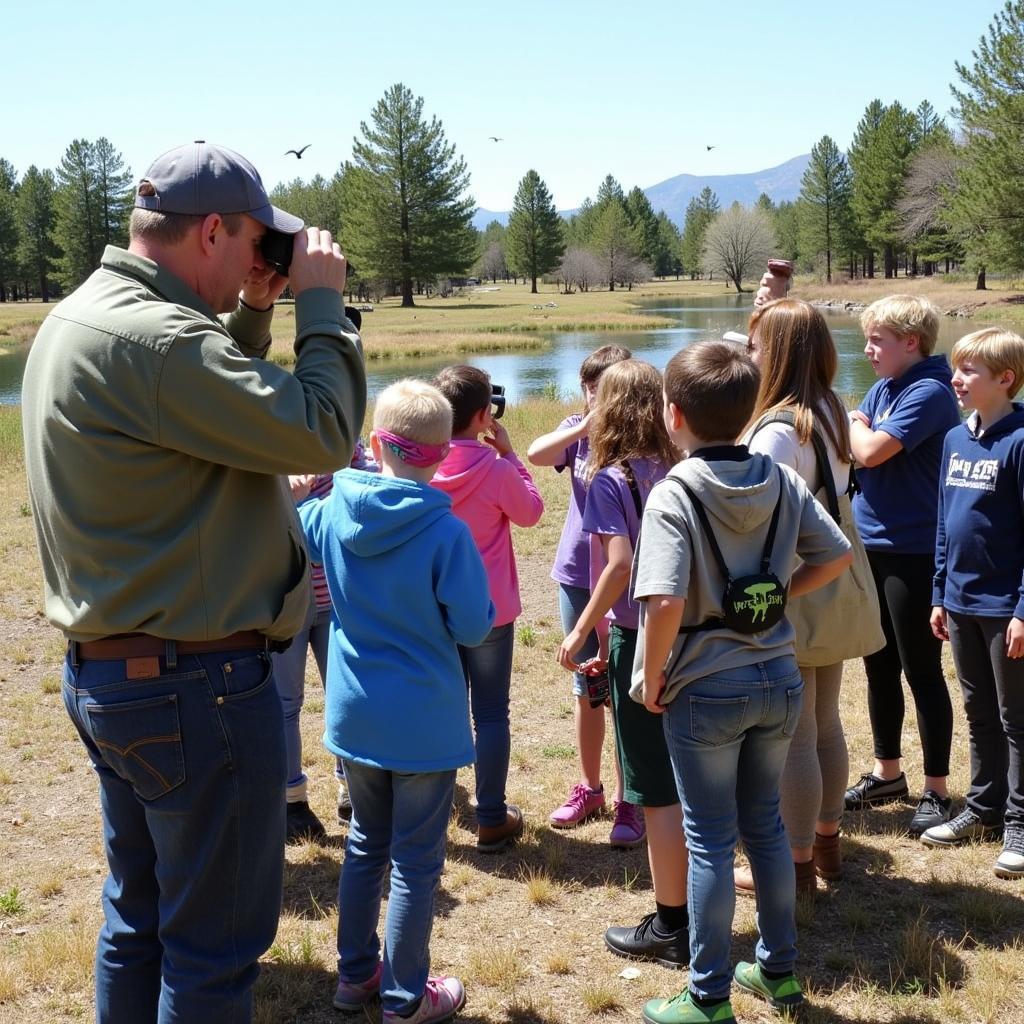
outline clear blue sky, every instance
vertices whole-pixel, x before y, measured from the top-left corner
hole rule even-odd
[[[3,77],[7,98],[0,128],[0,152],[21,174],[31,163],[54,168],[71,139],[109,137],[138,177],[158,152],[198,137],[230,146],[254,160],[268,188],[293,176],[331,175],[350,153],[352,138],[386,88],[399,80],[425,99],[425,112],[437,115],[470,169],[475,201],[487,209],[508,209],[520,177],[532,166],[546,180],[560,208],[576,206],[610,172],[625,186],[646,187],[680,173],[729,175],[773,166],[808,150],[825,133],[845,149],[866,104],[875,97],[913,107],[927,98],[941,114],[949,113],[955,60],[966,63],[1002,0],[931,0],[927,5],[890,0],[814,4],[801,0],[767,2],[523,0],[505,4],[442,0],[433,4],[408,0],[226,4],[217,0],[83,4],[75,0],[38,0],[13,4],[3,17]],[[300,164],[283,151],[312,143]]]

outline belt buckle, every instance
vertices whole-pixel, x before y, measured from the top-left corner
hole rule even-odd
[[[135,657],[125,659],[126,675],[128,679],[146,679],[160,676],[160,667],[159,658],[155,656],[148,657]]]

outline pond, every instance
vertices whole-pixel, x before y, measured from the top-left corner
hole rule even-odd
[[[583,359],[595,348],[607,344],[622,344],[661,370],[676,351],[699,340],[720,337],[726,330],[743,331],[751,309],[752,296],[729,294],[711,298],[646,300],[640,310],[675,321],[672,327],[630,332],[590,331],[552,333],[543,348],[517,352],[490,353],[459,357],[487,371],[496,384],[504,384],[509,401],[514,402],[527,396],[548,393],[554,388],[567,397],[579,394],[578,369]],[[864,342],[857,317],[841,311],[826,310],[826,316],[839,352],[839,366],[835,388],[840,394],[861,397],[876,379],[862,352]],[[452,355],[431,359],[370,363],[367,379],[371,397],[395,380],[407,376],[429,378],[444,366],[457,361]],[[0,404],[20,403],[20,390],[27,349],[0,349]],[[955,340],[972,329],[971,321],[943,319],[938,350],[948,352]],[[372,332],[372,317],[367,317],[366,332]]]

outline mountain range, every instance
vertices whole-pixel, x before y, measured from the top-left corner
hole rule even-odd
[[[688,202],[706,187],[711,187],[723,208],[737,201],[745,205],[752,205],[763,191],[775,202],[795,200],[799,194],[801,179],[809,161],[809,154],[803,154],[774,167],[744,174],[699,176],[688,174],[680,174],[644,189],[655,212],[664,211],[682,229]],[[509,211],[494,211],[478,208],[471,221],[477,229],[483,230],[493,219],[507,225]],[[563,217],[571,216],[576,210],[559,211]]]

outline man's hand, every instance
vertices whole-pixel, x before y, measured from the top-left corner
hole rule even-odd
[[[1010,620],[1007,628],[1006,635],[1007,657],[1011,659],[1018,659],[1024,656],[1024,621],[1015,617]]]
[[[287,286],[289,282],[287,278],[276,273],[270,266],[263,271],[251,274],[243,283],[240,295],[242,302],[254,309],[264,311],[270,309]]]
[[[934,636],[941,641],[949,641],[946,610],[941,606],[933,606],[930,617],[930,625]],[[1020,624],[1024,630],[1024,623],[1020,623]]]
[[[305,290],[315,288],[328,288],[340,293],[344,291],[347,274],[347,263],[337,242],[333,240],[330,232],[316,227],[310,227],[295,236],[293,255],[290,271],[289,280],[293,293],[297,296]]]
[[[661,695],[665,689],[666,681],[665,673],[663,671],[655,675],[649,675],[645,672],[643,687],[643,697],[644,705],[648,711],[657,714],[663,714],[666,708],[659,703]]]
[[[487,433],[482,436],[483,442],[489,445],[496,450],[499,456],[504,456],[512,452],[513,448],[507,431],[504,426],[497,422],[492,420],[490,427]]]

